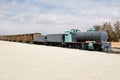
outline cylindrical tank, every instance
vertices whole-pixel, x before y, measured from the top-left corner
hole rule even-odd
[[[108,38],[108,36],[107,32],[103,31],[97,31],[93,32],[84,32],[74,33],[73,35],[75,39],[75,40],[80,41],[92,41],[103,42],[107,42]]]

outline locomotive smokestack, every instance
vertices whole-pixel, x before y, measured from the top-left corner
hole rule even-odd
[[[101,26],[98,26],[98,31],[102,31],[102,30]]]

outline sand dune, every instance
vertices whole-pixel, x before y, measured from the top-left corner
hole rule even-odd
[[[101,52],[91,51],[87,51],[74,49],[70,49],[54,47],[38,45],[29,44],[21,43],[10,42],[0,41],[0,80],[120,80],[120,55],[118,54],[109,54]]]

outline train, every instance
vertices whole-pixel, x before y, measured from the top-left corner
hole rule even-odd
[[[106,41],[109,39],[108,38],[108,35],[106,31],[101,31],[103,30],[94,31],[96,30],[92,27],[89,32],[82,32],[78,29],[72,29],[68,31],[66,31],[62,34],[53,34],[43,35],[40,33],[27,34],[17,35],[4,36],[0,36],[0,39],[3,40],[13,41],[20,42],[26,42],[36,44],[38,44],[50,46],[56,46],[63,47],[72,48],[85,50],[100,51],[111,51],[111,43]]]

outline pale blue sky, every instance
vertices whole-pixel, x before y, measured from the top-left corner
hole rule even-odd
[[[82,31],[84,31],[92,26],[96,24],[98,25],[102,25],[104,21],[105,22],[109,22],[113,23],[117,20],[120,21],[120,0],[0,0],[0,34],[13,34],[38,32],[42,32],[43,34],[56,33],[60,33],[64,31],[68,30],[72,28],[77,28],[81,30]]]

